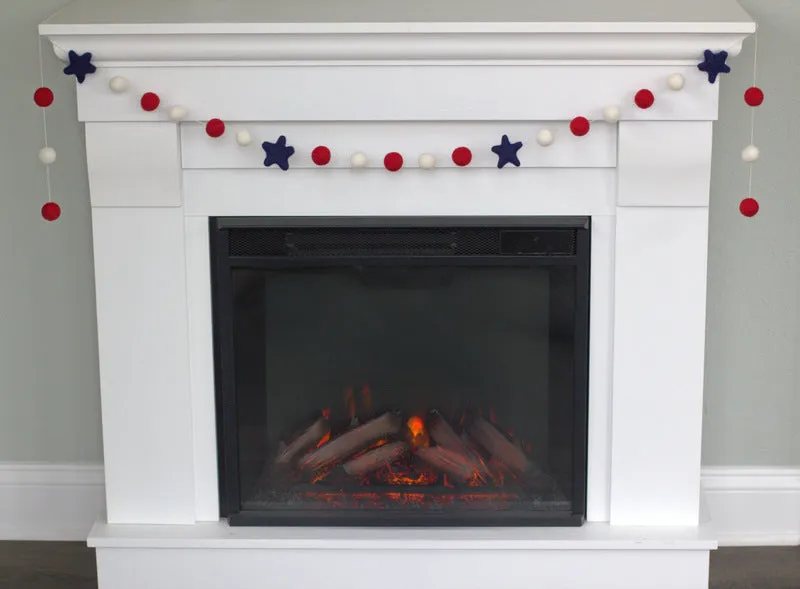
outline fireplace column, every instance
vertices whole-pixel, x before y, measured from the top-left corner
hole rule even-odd
[[[685,122],[625,121],[619,123],[615,261],[610,510],[611,525],[698,525],[699,510],[706,294],[706,274],[712,121]]]

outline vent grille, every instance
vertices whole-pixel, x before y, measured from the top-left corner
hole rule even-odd
[[[575,255],[576,229],[519,229],[507,230],[495,228],[320,228],[314,227],[282,228],[228,228],[228,253],[232,257],[305,258],[336,257],[387,257],[535,255],[540,256],[564,256]]]

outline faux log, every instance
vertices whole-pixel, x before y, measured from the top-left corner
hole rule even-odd
[[[321,418],[316,421],[288,445],[282,445],[276,458],[275,463],[282,466],[287,466],[291,464],[308,450],[317,445],[329,431],[329,423],[325,418]]]
[[[429,411],[429,425],[428,429],[431,437],[438,446],[442,447],[465,457],[469,457],[470,453],[469,449],[465,443],[461,438],[453,429],[443,416],[436,410]]]
[[[308,454],[301,461],[301,468],[315,471],[332,465],[344,460],[357,451],[366,448],[374,441],[397,433],[401,427],[401,420],[398,413],[388,412],[381,416],[363,425],[348,431]]]
[[[416,454],[424,461],[434,468],[451,476],[460,483],[465,483],[473,479],[476,473],[472,464],[462,456],[443,447],[439,446],[433,447],[421,447],[416,449]]]
[[[487,462],[484,458],[480,449],[476,442],[470,438],[467,432],[462,432],[461,439],[467,448],[470,459],[474,465],[480,476],[482,481],[487,482],[492,478],[492,472]]]
[[[491,424],[481,417],[476,417],[469,428],[469,434],[473,438],[495,458],[513,470],[519,472],[525,472],[530,466],[530,462],[521,449],[512,443]]]
[[[381,446],[345,463],[342,469],[349,475],[354,476],[358,476],[366,474],[375,470],[386,464],[390,464],[403,456],[408,450],[408,446],[403,442],[395,442],[387,444]]]
[[[474,473],[478,474],[479,481],[484,484],[488,482],[490,473],[480,455],[471,448],[463,437],[458,435],[445,418],[436,410],[432,410],[429,415],[429,430],[431,438],[435,441],[437,445],[457,454],[462,457],[469,463]]]

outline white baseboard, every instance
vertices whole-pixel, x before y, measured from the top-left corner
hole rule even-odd
[[[702,471],[702,485],[704,500],[715,530],[720,546],[750,546],[795,545],[800,544],[800,468],[704,467]]]
[[[40,540],[85,541],[95,520],[104,510],[105,502],[103,465],[88,464],[0,463],[0,540]]]
[[[99,464],[0,463],[0,540],[49,540],[84,541],[105,504],[103,467]],[[702,485],[704,500],[721,546],[791,545],[800,543],[800,468],[708,467],[702,469]]]

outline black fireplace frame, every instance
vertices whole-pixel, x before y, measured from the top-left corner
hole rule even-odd
[[[236,526],[292,526],[315,525],[350,526],[581,526],[586,516],[588,404],[591,220],[589,216],[549,217],[540,216],[405,217],[209,217],[209,226],[217,440],[218,481],[220,516]],[[410,511],[347,513],[347,518],[335,510],[309,513],[286,511],[247,511],[241,509],[235,372],[232,367],[234,354],[232,269],[237,267],[256,268],[273,268],[346,265],[356,261],[367,261],[371,264],[438,265],[571,265],[576,268],[575,341],[573,436],[572,510],[568,512],[530,512],[521,517],[519,512],[427,513],[421,514]],[[537,252],[535,246],[523,245],[527,250],[504,255],[438,256],[384,256],[377,258],[309,257],[274,257],[232,256],[229,251],[229,231],[250,228],[290,229],[325,228],[383,229],[414,228],[487,228],[509,230],[575,229],[574,253],[566,255]]]

